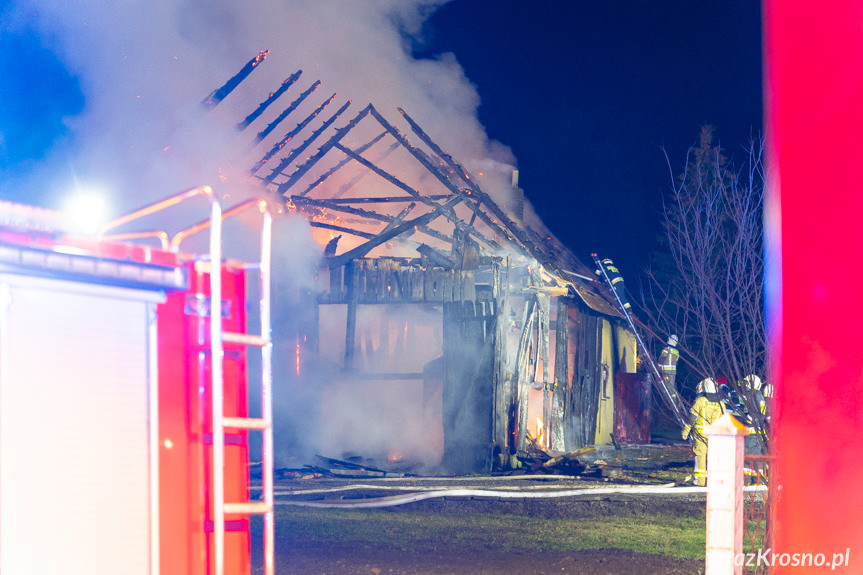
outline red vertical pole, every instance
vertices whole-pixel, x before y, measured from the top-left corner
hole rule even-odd
[[[775,573],[819,573],[831,566],[839,572],[863,572],[863,390],[863,303],[858,295],[863,277],[863,81],[863,0],[839,0],[827,3],[791,0],[765,0],[765,101],[771,188],[766,206],[769,253],[768,316],[773,333],[774,368],[772,378],[777,387],[774,433],[777,459],[775,479],[780,487],[772,559]]]

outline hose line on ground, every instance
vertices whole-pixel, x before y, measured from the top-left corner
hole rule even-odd
[[[572,497],[587,495],[627,494],[640,495],[675,495],[707,493],[707,487],[676,487],[669,485],[662,486],[644,486],[597,488],[564,490],[552,492],[499,491],[478,489],[447,489],[361,500],[342,501],[275,501],[274,505],[284,505],[323,508],[355,509],[388,507],[412,503],[429,499],[448,497],[478,497],[496,499],[542,499]],[[750,492],[767,491],[767,486],[746,486],[743,491]]]

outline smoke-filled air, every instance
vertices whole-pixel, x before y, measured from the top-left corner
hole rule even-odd
[[[478,95],[451,53],[434,60],[416,60],[411,54],[411,43],[421,41],[422,25],[441,0],[384,0],[360,2],[341,0],[238,2],[227,1],[123,2],[50,1],[24,0],[8,18],[7,26],[36,28],[47,45],[56,51],[79,83],[85,99],[83,112],[65,120],[70,132],[27,182],[16,182],[15,186],[48,186],[62,194],[72,182],[109,191],[117,214],[186,187],[217,182],[229,193],[249,192],[256,184],[247,176],[249,169],[283,133],[281,127],[257,148],[250,145],[256,133],[238,132],[234,127],[292,75],[301,69],[303,77],[282,100],[291,101],[315,81],[321,81],[314,95],[305,102],[308,111],[335,92],[333,108],[350,99],[356,112],[369,103],[394,120],[397,105],[404,108],[466,165],[512,163],[507,149],[487,139],[477,119]],[[237,73],[252,58],[267,49],[267,57],[246,80],[211,111],[200,105],[203,99]],[[306,115],[301,108],[286,126],[291,127]]]
[[[272,205],[284,207],[285,199],[262,186],[262,161],[270,151],[280,151],[279,141],[324,104],[330,114],[350,102],[350,108],[328,128],[330,134],[370,103],[391,122],[403,121],[397,108],[403,108],[432,138],[471,172],[483,174],[482,188],[495,198],[508,195],[514,161],[507,147],[489,140],[477,118],[479,95],[451,53],[420,61],[412,55],[412,46],[423,41],[424,22],[446,0],[302,0],[247,2],[219,0],[91,2],[22,0],[6,16],[8,26],[35,30],[77,81],[84,97],[83,111],[64,120],[69,131],[29,174],[0,186],[58,199],[76,189],[101,190],[113,217],[203,183],[214,187],[226,207],[250,197],[265,197]],[[309,317],[308,308],[323,281],[316,268],[331,234],[314,233],[303,216],[277,217],[274,241],[274,378],[277,466],[298,466],[319,453],[337,458],[353,453],[378,459],[408,457],[433,466],[440,458],[442,437],[439,389],[428,385],[442,352],[441,313],[408,306],[361,306],[357,315],[357,366],[371,372],[410,373],[412,381],[340,381],[338,373],[344,350],[344,305],[322,306],[318,317]],[[161,216],[161,228],[191,224],[206,212],[180,213]],[[242,231],[227,225],[226,256],[243,249]],[[296,109],[282,123],[272,127],[289,104]],[[306,138],[311,125],[294,137],[287,149]],[[311,349],[306,339],[315,332],[320,349]],[[278,102],[258,110],[284,87]],[[243,73],[242,83],[229,87],[229,80]],[[407,181],[416,167],[403,167]],[[317,143],[302,156],[314,155]],[[243,125],[251,116],[256,124]]]

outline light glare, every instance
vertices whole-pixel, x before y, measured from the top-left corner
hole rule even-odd
[[[75,231],[88,234],[95,234],[104,221],[105,211],[105,205],[103,200],[99,197],[91,195],[79,195],[74,197],[69,201],[65,212],[69,218],[71,228]]]

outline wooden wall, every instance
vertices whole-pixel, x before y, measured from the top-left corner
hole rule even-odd
[[[635,359],[626,336],[603,316],[589,308],[579,299],[531,288],[537,283],[528,273],[516,278],[509,262],[500,258],[488,258],[471,269],[447,269],[433,265],[427,260],[400,260],[395,258],[356,259],[330,269],[329,292],[320,296],[320,304],[348,304],[345,340],[345,369],[356,369],[352,355],[357,347],[356,312],[357,305],[402,303],[440,306],[443,317],[442,379],[443,467],[450,473],[488,472],[493,464],[506,466],[511,460],[507,457],[526,447],[528,388],[543,390],[532,401],[542,401],[541,411],[546,433],[545,445],[556,451],[571,451],[587,445],[609,441],[613,430],[614,374],[622,361],[622,371],[630,371]]]

